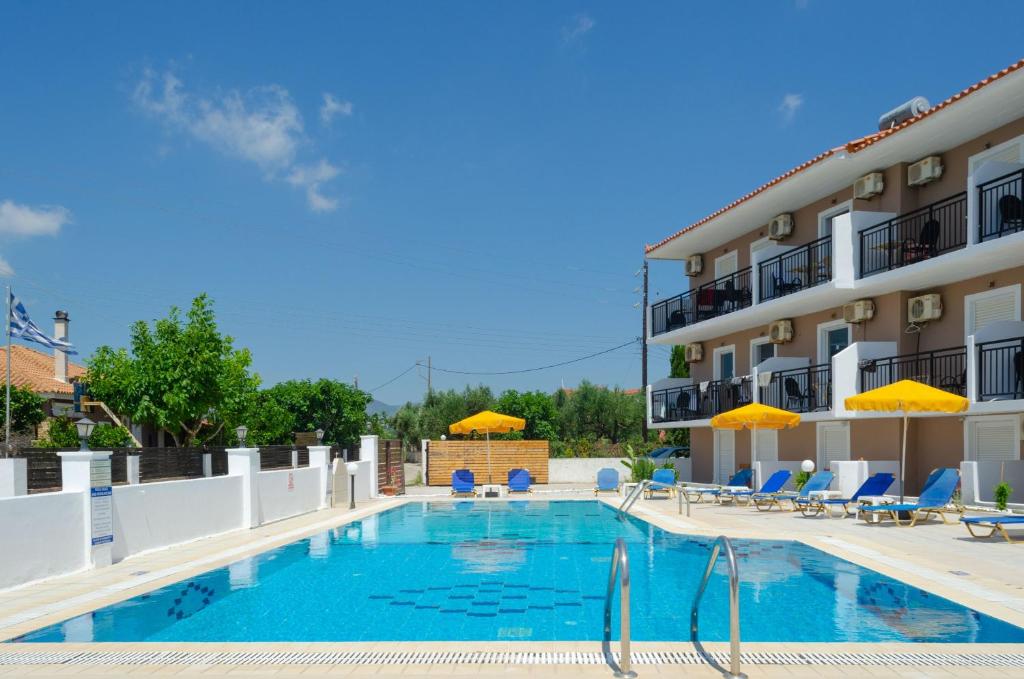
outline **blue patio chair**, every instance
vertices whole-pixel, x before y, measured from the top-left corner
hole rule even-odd
[[[457,496],[475,496],[475,479],[472,471],[468,469],[459,469],[452,472],[452,487],[451,494]]]
[[[674,469],[661,468],[654,471],[651,479],[652,483],[645,490],[645,496],[649,499],[653,497],[654,493],[664,493],[670,498],[674,496],[675,490],[676,473]]]
[[[736,490],[724,489],[720,496],[723,501],[729,499],[736,500],[738,505],[742,498],[747,504],[752,499],[772,496],[780,492],[791,476],[790,470],[778,470],[771,475],[762,485],[758,491],[749,490]]]
[[[870,477],[848,498],[799,498],[794,502],[804,516],[816,516],[822,512],[826,512],[831,519],[840,516],[845,518],[848,514],[850,505],[856,505],[861,497],[872,497],[884,495],[894,481],[894,475],[890,473],[876,473]],[[842,513],[838,515],[833,513],[832,507],[841,507]]]
[[[795,511],[798,506],[798,501],[808,498],[811,491],[822,491],[828,489],[834,477],[832,472],[823,470],[816,473],[802,486],[799,492],[785,491],[777,492],[765,497],[750,497],[758,511],[770,511],[774,507],[784,510],[783,502],[788,500],[791,504],[791,509]]]
[[[509,493],[527,493],[532,492],[530,485],[530,478],[528,470],[522,469],[512,469],[508,471],[507,485]]]
[[[916,503],[901,503],[878,505],[860,505],[859,516],[869,522],[869,517],[877,515],[888,515],[899,526],[914,526],[920,520],[926,520],[931,514],[937,514],[944,523],[950,523],[945,516],[946,507],[950,502],[959,482],[959,471],[952,468],[934,470],[929,477]],[[902,511],[911,514],[910,524],[902,523],[899,515]]]
[[[684,486],[683,490],[692,501],[701,502],[705,495],[710,496],[713,500],[718,498],[722,494],[723,488],[730,487],[750,486],[752,478],[752,468],[744,468],[735,473],[724,486],[706,486],[702,487],[692,486]],[[692,493],[696,497],[690,497]]]
[[[595,496],[600,492],[613,492],[617,493],[619,489],[619,474],[617,470],[612,468],[601,468],[597,474],[597,484],[594,489]]]
[[[1024,516],[1018,515],[1005,515],[1001,516],[981,516],[961,517],[960,521],[964,524],[971,536],[975,538],[990,538],[998,532],[1008,543],[1013,544],[1023,541],[1019,539],[1012,539],[1006,530],[1005,526],[1024,526]],[[976,533],[972,527],[979,527],[989,529],[988,533],[982,534]]]

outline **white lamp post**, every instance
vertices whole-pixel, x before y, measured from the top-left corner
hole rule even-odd
[[[323,438],[325,433],[323,429],[318,428],[315,432],[315,435],[318,442],[318,446],[322,444]]]
[[[801,469],[803,472],[810,473],[814,471],[815,467],[815,462],[809,459],[805,459],[801,464]]]
[[[88,440],[94,428],[96,423],[85,417],[83,417],[76,421],[76,425],[78,436],[80,443],[80,451],[89,451]]]
[[[241,425],[236,428],[235,432],[239,442],[239,448],[245,448],[245,441],[248,431],[248,427]]]
[[[355,509],[355,479],[358,469],[358,464],[355,462],[348,462],[346,465],[346,470],[350,479],[350,498],[349,509]]]

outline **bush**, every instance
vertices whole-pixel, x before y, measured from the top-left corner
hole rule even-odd
[[[798,491],[805,485],[810,478],[811,474],[808,472],[800,471],[795,478],[794,483],[795,486]]]
[[[108,450],[114,448],[129,447],[132,442],[130,434],[126,428],[122,426],[116,426],[106,423],[100,423],[94,429],[88,441],[88,445],[93,450]]]
[[[39,446],[45,448],[69,448],[78,447],[80,443],[78,437],[77,429],[74,423],[70,418],[64,417],[60,417],[50,420],[46,438],[39,441]]]
[[[1009,498],[1013,491],[1007,482],[1000,482],[994,489],[994,494],[996,506],[1000,511],[1006,511]]]

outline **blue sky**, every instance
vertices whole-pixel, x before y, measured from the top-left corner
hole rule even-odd
[[[1020,58],[1015,39],[976,39],[997,22],[1020,26],[1024,7],[1018,3],[850,3],[806,1],[734,3],[508,2],[272,3],[5,3],[0,11],[0,250],[2,268],[34,317],[49,329],[54,308],[70,310],[72,337],[86,356],[101,344],[125,345],[132,320],[157,318],[203,290],[213,296],[223,328],[251,350],[264,381],[327,376],[376,388],[429,354],[438,368],[497,372],[545,365],[614,347],[640,334],[634,276],[644,247],[826,148],[873,130],[878,115],[918,93],[935,102]],[[583,379],[630,388],[639,384],[639,350],[628,348],[562,368],[508,376],[472,377],[434,372],[435,387],[482,381],[495,388],[551,389]],[[387,403],[420,398],[426,384],[414,369],[374,394]],[[651,293],[670,296],[686,289],[680,266],[654,262]],[[667,372],[666,350],[652,350],[652,380]]]

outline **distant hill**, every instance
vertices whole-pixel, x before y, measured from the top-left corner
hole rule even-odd
[[[366,410],[367,415],[371,415],[381,413],[389,417],[393,416],[398,409],[399,411],[400,406],[387,404],[374,399],[367,407]]]

